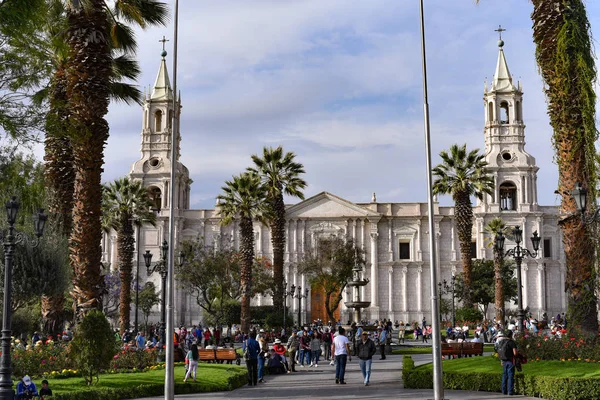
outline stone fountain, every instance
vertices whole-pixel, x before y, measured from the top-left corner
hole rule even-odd
[[[362,279],[361,275],[362,271],[362,267],[360,265],[356,264],[353,269],[353,279],[347,283],[347,286],[352,288],[352,301],[348,301],[344,303],[346,307],[350,309],[354,309],[354,322],[359,324],[361,320],[361,309],[370,307],[371,301],[360,301],[360,288],[368,284],[370,280],[366,279]]]

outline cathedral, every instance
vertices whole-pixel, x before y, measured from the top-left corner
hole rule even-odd
[[[349,237],[365,250],[366,265],[362,272],[369,282],[361,288],[361,300],[370,302],[370,307],[361,311],[364,318],[371,320],[384,318],[409,322],[430,319],[430,263],[427,203],[378,203],[375,192],[369,202],[354,203],[325,191],[298,203],[287,205],[286,244],[284,274],[288,284],[310,289],[310,279],[297,271],[297,266],[305,251],[313,247],[320,237]],[[486,83],[484,91],[484,116],[485,157],[495,183],[495,192],[475,204],[472,243],[473,258],[493,259],[492,249],[488,245],[489,237],[484,228],[493,218],[500,217],[509,226],[520,226],[523,231],[523,245],[531,247],[529,239],[536,230],[542,238],[537,258],[524,258],[522,265],[523,306],[539,319],[544,312],[554,315],[565,310],[566,303],[564,290],[565,262],[560,230],[558,226],[558,206],[539,206],[537,199],[537,168],[535,158],[526,151],[524,115],[522,105],[523,94],[521,82],[513,82],[504,53],[504,43],[500,40],[496,70],[491,84]],[[144,226],[137,233],[137,255],[144,273],[140,272],[140,278],[146,279],[143,257],[144,250],[149,250],[158,258],[162,241],[168,237],[169,217],[175,218],[175,242],[203,237],[206,243],[238,248],[240,240],[237,220],[225,227],[219,226],[218,203],[215,209],[190,209],[190,185],[189,170],[181,163],[170,159],[171,136],[173,111],[173,94],[163,53],[154,87],[145,97],[142,111],[141,158],[132,165],[129,175],[131,179],[142,181],[152,197],[158,214],[156,227]],[[434,208],[438,279],[448,281],[461,270],[460,252],[453,207],[440,206],[436,201]],[[175,324],[190,326],[202,321],[202,313],[192,297],[178,288],[175,293]],[[290,313],[307,321],[326,318],[318,288],[314,288],[303,301],[299,314],[297,299],[286,298]],[[256,256],[272,257],[269,227],[258,222],[254,222]],[[117,266],[116,232],[106,233],[103,242],[103,261]],[[342,322],[352,318],[353,310],[345,308],[344,302],[353,298],[349,287],[338,311]],[[169,187],[176,184],[178,202],[175,206],[175,215],[169,215]],[[271,298],[256,297],[252,303],[258,305],[271,304]],[[170,182],[170,168],[176,168],[176,182]],[[515,245],[507,240],[505,250]],[[153,276],[159,288],[159,278]],[[507,309],[517,307],[507,303]],[[479,147],[476,142],[468,147]],[[157,308],[155,319],[160,315]]]

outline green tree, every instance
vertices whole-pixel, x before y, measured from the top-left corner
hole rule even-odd
[[[121,285],[120,302],[120,316],[119,321],[121,334],[129,328],[130,318],[133,259],[135,249],[134,224],[140,226],[145,223],[155,225],[156,217],[151,209],[153,204],[148,192],[142,185],[141,181],[133,181],[128,178],[120,178],[105,186],[102,199],[103,211],[103,227],[115,229],[117,236],[117,247]]]
[[[433,193],[437,195],[442,194],[450,194],[455,204],[455,223],[457,228],[466,290],[465,306],[470,307],[474,303],[468,296],[472,287],[472,258],[471,250],[473,215],[471,195],[483,200],[484,194],[492,194],[494,187],[493,177],[486,170],[487,163],[483,155],[479,154],[479,149],[467,151],[466,144],[460,146],[454,143],[449,150],[440,152],[442,163],[437,165],[432,171],[435,178],[433,185]]]
[[[142,312],[144,319],[144,330],[147,331],[148,323],[148,319],[153,307],[159,304],[161,299],[159,295],[153,282],[150,281],[145,283],[144,287],[139,291],[138,296],[138,302],[139,308]]]
[[[241,274],[241,253],[229,248],[215,250],[215,246],[208,246],[201,240],[185,241],[180,245],[185,261],[175,267],[177,279],[181,288],[193,296],[198,304],[217,326],[223,323],[228,312],[228,307],[232,300],[238,302],[242,295]],[[255,259],[252,270],[253,282],[251,296],[268,294],[271,290],[273,282],[270,265],[265,259]]]
[[[253,167],[248,170],[259,175],[266,189],[267,203],[271,212],[269,221],[273,251],[273,263],[274,285],[273,305],[277,311],[283,311],[284,300],[283,295],[284,290],[283,286],[284,278],[283,269],[286,238],[285,231],[285,213],[284,195],[305,199],[302,190],[308,185],[301,177],[305,172],[302,164],[295,162],[295,153],[291,152],[284,153],[284,149],[280,146],[275,149],[264,147],[262,157],[252,154]]]
[[[495,291],[495,321],[505,321],[505,303],[503,281],[504,259],[504,254],[496,249],[496,236],[501,233],[508,236],[509,232],[506,225],[501,218],[495,217],[484,227],[485,231],[489,236],[488,245],[492,247],[494,256]]]
[[[87,314],[76,328],[70,350],[70,354],[76,368],[84,378],[86,383],[90,385],[98,381],[100,372],[109,368],[111,362],[118,349],[112,330],[109,323],[103,313],[97,310],[93,310]]]
[[[265,201],[265,187],[261,185],[260,178],[256,174],[245,172],[226,182],[222,189],[223,193],[218,196],[218,214],[221,218],[220,225],[229,225],[235,218],[239,218],[240,236],[240,258],[241,306],[241,328],[243,332],[248,332],[251,320],[250,311],[250,301],[252,294],[253,275],[252,270],[254,262],[254,238],[253,223],[254,219],[262,220],[268,213]]]
[[[337,309],[342,299],[342,294],[348,283],[353,277],[353,268],[356,266],[365,266],[364,251],[360,248],[356,246],[352,239],[343,240],[342,238],[335,237],[320,239],[317,244],[317,248],[310,251],[306,252],[304,257],[298,265],[299,272],[308,275],[312,288],[316,287],[324,291],[324,303],[326,311],[330,320],[335,321],[334,313]]]
[[[457,297],[464,302],[468,295],[473,302],[478,304],[483,315],[487,315],[488,305],[494,302],[496,293],[495,274],[494,262],[491,260],[485,260],[477,259],[473,261],[473,279],[470,294],[465,286],[464,274],[457,275],[456,283]],[[513,301],[517,299],[517,284],[514,275],[514,263],[504,263],[502,269],[502,279],[503,295],[506,300]]]

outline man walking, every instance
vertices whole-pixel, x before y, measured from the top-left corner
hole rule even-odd
[[[371,374],[372,360],[373,355],[376,353],[376,348],[375,344],[369,337],[367,331],[363,331],[361,335],[361,339],[357,346],[357,354],[359,358],[359,364],[364,380],[364,385],[368,387],[369,383]]]
[[[504,335],[498,334],[498,355],[502,362],[503,370],[501,392],[506,395],[514,395],[514,382],[515,368],[514,359],[517,355],[517,346],[515,342],[512,338],[513,332],[510,330],[506,330]]]
[[[339,334],[333,339],[332,348],[332,352],[335,358],[336,362],[336,384],[346,384],[344,379],[345,375],[345,371],[347,360],[351,361],[349,342],[348,338],[345,335],[345,329],[340,326],[338,332]]]
[[[382,329],[381,325],[380,327],[378,327],[379,334],[379,338],[380,356],[381,354],[380,360],[385,360],[386,358],[385,351],[387,335],[388,334],[386,329]]]
[[[256,338],[256,332],[252,331],[249,336],[246,342],[245,351],[248,355],[245,355],[247,369],[248,371],[248,382],[249,386],[256,386],[258,382],[258,358],[260,351],[260,346]]]
[[[295,368],[296,360],[296,354],[299,343],[297,332],[293,329],[292,333],[287,342],[287,346],[289,357],[288,356],[289,363],[289,367],[291,371],[292,372],[296,372]]]

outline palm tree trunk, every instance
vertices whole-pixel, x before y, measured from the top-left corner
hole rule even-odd
[[[240,222],[241,244],[240,250],[241,254],[241,269],[240,273],[241,277],[241,290],[242,294],[241,301],[241,328],[242,332],[248,333],[251,321],[250,308],[250,302],[252,295],[252,268],[254,260],[254,234],[253,230],[252,219],[248,217],[242,217]]]
[[[102,310],[102,299],[104,287],[101,271],[101,200],[102,196],[101,177],[104,161],[103,152],[108,136],[108,125],[104,117],[108,110],[111,69],[111,57],[107,40],[108,36],[104,0],[89,0],[83,11],[82,6],[70,9],[68,18],[69,28],[67,34],[70,52],[67,73],[67,95],[71,119],[71,132],[75,170],[73,222],[70,244],[70,260],[74,271],[72,295],[74,299],[75,318],[78,322],[91,310]]]
[[[282,194],[273,199],[272,209],[274,210],[275,214],[274,218],[271,224],[271,238],[273,249],[273,272],[274,284],[273,303],[275,312],[283,311],[283,283],[284,277],[283,270],[285,245],[286,241],[285,228],[285,206]]]
[[[63,317],[64,297],[62,294],[51,296],[42,296],[41,301],[42,318],[43,332],[55,338],[62,330]]]
[[[72,147],[68,133],[69,128],[66,85],[66,75],[63,67],[59,66],[53,77],[49,92],[49,110],[46,120],[45,151],[45,167],[44,171],[46,183],[50,193],[48,205],[48,211],[57,224],[62,233],[69,235],[72,227],[73,192],[75,175],[74,171]]]
[[[501,253],[494,249],[494,261],[495,283],[495,317],[496,321],[500,321],[504,322],[505,308],[505,303],[503,279],[503,258]]]
[[[472,258],[471,250],[473,214],[471,202],[468,193],[459,192],[454,195],[456,217],[456,222],[463,269],[463,276],[465,293],[463,295],[465,307],[473,307],[471,295],[472,283]]]
[[[570,193],[579,181],[589,190],[588,201],[593,208],[596,204],[596,187],[597,183],[595,143],[598,137],[595,122],[595,100],[594,84],[596,80],[595,61],[592,52],[590,26],[582,0],[565,0],[559,1],[533,0],[534,9],[532,16],[537,63],[547,86],[546,93],[551,124],[554,129],[553,141],[559,172],[558,192],[562,195],[560,211],[562,215],[572,215],[577,212],[576,205]],[[597,247],[592,240],[593,228],[584,225],[577,216],[565,218],[561,223],[566,261],[566,287],[568,307],[567,316],[569,328],[580,328],[589,333],[596,335],[598,331],[596,288],[595,255]]]
[[[119,270],[121,283],[120,302],[120,317],[119,321],[121,335],[129,328],[130,324],[131,295],[133,260],[135,242],[134,237],[134,231],[132,222],[128,217],[121,221],[121,228],[117,233],[117,242],[119,258]]]

